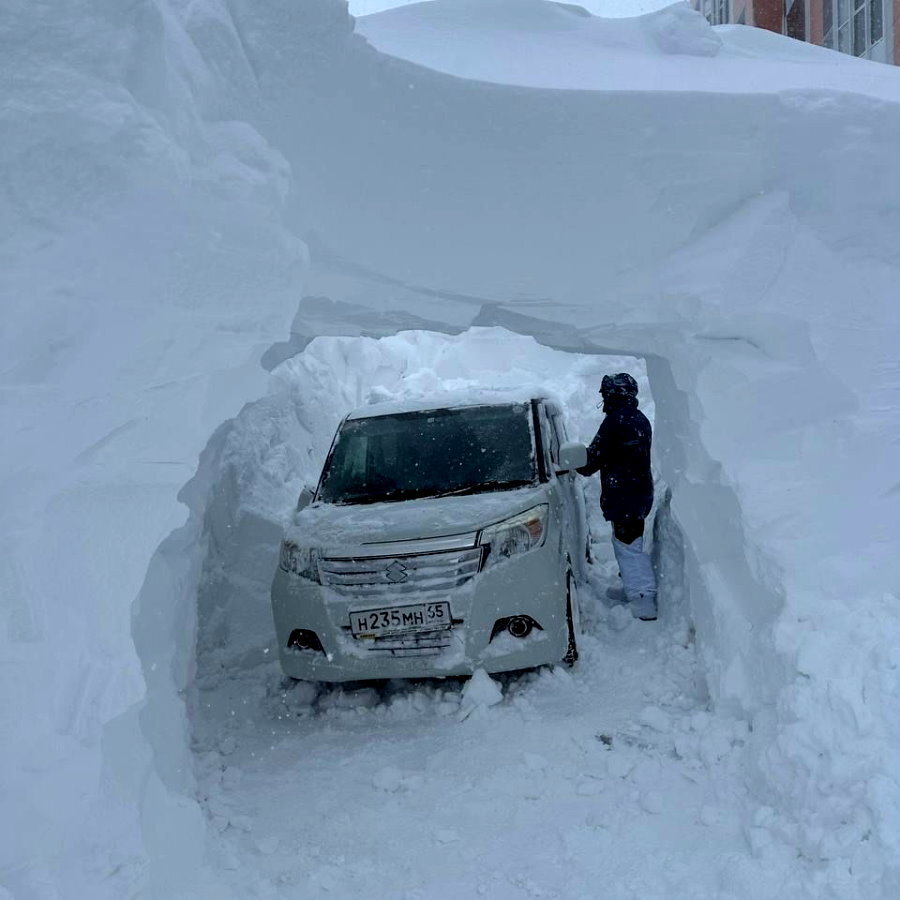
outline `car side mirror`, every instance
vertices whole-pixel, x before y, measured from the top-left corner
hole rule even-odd
[[[300,491],[296,507],[296,511],[299,512],[307,507],[312,501],[314,497],[314,491],[307,486],[304,486]]]
[[[557,468],[557,475],[580,468],[587,464],[587,449],[585,445],[577,442],[570,442],[562,445],[559,452],[559,462]]]

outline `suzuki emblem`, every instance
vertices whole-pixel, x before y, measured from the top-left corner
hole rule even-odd
[[[406,581],[409,576],[406,567],[396,559],[385,569],[386,578],[393,583],[398,583]]]

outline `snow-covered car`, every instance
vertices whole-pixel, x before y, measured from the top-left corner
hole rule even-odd
[[[479,668],[500,672],[577,659],[578,585],[584,578],[589,539],[582,488],[572,470],[586,462],[585,446],[567,442],[562,410],[554,401],[542,397],[512,398],[491,396],[463,400],[373,405],[348,414],[339,425],[315,492],[304,488],[293,521],[284,536],[271,596],[283,672],[296,679],[332,681],[465,675]]]

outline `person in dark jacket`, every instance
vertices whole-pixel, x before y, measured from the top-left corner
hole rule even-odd
[[[644,522],[653,505],[653,481],[650,466],[652,431],[650,422],[638,408],[638,387],[634,378],[626,373],[604,376],[600,388],[605,416],[588,449],[588,460],[585,466],[577,470],[581,475],[590,476],[599,470],[601,477],[601,508],[605,518],[611,522],[613,533],[612,543],[622,578],[626,598],[634,615],[646,621],[657,619],[657,585],[650,559],[643,551]]]

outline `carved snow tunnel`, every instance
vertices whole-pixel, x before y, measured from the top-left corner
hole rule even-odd
[[[215,469],[204,517],[205,556],[198,598],[197,674],[199,683],[214,682],[228,673],[275,660],[268,593],[281,535],[301,486],[315,484],[338,420],[351,409],[377,400],[419,398],[444,393],[515,387],[557,397],[565,404],[573,436],[588,443],[599,421],[597,387],[602,374],[627,368],[640,380],[643,407],[652,420],[654,408],[643,361],[628,357],[566,353],[541,346],[530,338],[498,328],[475,328],[454,336],[413,330],[382,339],[321,337],[274,370],[271,394],[248,407],[213,440],[207,464]],[[596,478],[589,485],[591,511],[598,507]],[[608,529],[595,514],[594,530],[607,541]]]
[[[439,878],[457,894],[515,881],[519,863],[490,864],[491,875],[459,867],[459,856],[503,857],[507,816],[519,817],[536,838],[543,821],[590,814],[600,793],[617,799],[619,827],[645,831],[644,841],[671,849],[669,837],[655,837],[646,812],[673,817],[672,825],[698,841],[709,824],[720,826],[701,877],[717,878],[717,859],[739,845],[738,751],[749,737],[745,721],[709,714],[705,673],[695,643],[695,610],[685,583],[683,538],[670,510],[671,491],[661,476],[665,458],[678,454],[678,434],[667,433],[645,361],[634,356],[560,351],[508,330],[492,326],[450,335],[416,330],[385,337],[319,337],[273,370],[269,392],[216,431],[183,495],[192,517],[156,554],[134,628],[149,680],[159,677],[159,638],[153,627],[174,603],[176,676],[185,702],[164,691],[150,695],[144,719],[171,786],[196,796],[202,810],[193,827],[206,832],[210,854],[239,893],[254,883],[303,886],[310,896],[356,892],[375,866],[388,864],[397,874],[372,896],[398,896],[399,887],[413,891],[425,876],[408,858],[450,843],[427,878]],[[278,664],[268,595],[281,535],[301,486],[315,481],[338,420],[350,409],[378,399],[425,396],[439,391],[531,386],[564,402],[572,436],[587,442],[599,422],[596,388],[604,372],[630,370],[640,382],[642,407],[657,424],[655,465],[658,475],[653,550],[661,582],[661,618],[654,626],[642,623],[604,597],[616,576],[606,525],[599,514],[596,478],[587,487],[596,559],[583,597],[582,659],[571,673],[556,666],[500,680],[504,699],[488,715],[456,680],[342,687],[287,683]],[[537,856],[527,868],[535,885],[565,878],[574,886],[589,883],[609,861],[586,856],[564,875],[558,862]],[[375,842],[387,808],[393,837]],[[627,867],[637,866],[647,847],[625,857]],[[684,882],[696,877],[695,862],[683,871]],[[186,738],[181,749],[170,740],[179,730]],[[340,848],[358,840],[350,860]],[[428,806],[442,809],[437,818],[423,815]],[[468,762],[473,740],[481,746]]]

